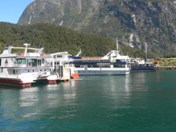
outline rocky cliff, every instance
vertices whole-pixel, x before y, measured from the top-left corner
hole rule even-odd
[[[148,51],[154,53],[159,54],[163,54],[174,53],[176,50],[176,0],[168,0],[170,1],[162,0],[117,0],[55,0],[36,0],[28,6],[25,10],[20,18],[18,23],[21,24],[47,23],[59,24],[75,30],[87,32],[91,32],[100,34],[104,36],[118,37],[120,42],[135,48],[144,48],[147,42]]]

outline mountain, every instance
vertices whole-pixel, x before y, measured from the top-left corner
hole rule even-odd
[[[111,38],[103,37],[96,35],[92,34],[82,33],[56,25],[52,24],[41,24],[25,25],[21,25],[6,23],[0,23],[0,51],[5,48],[6,45],[10,43],[11,45],[16,46],[23,46],[24,43],[30,43],[32,47],[39,47],[43,46],[45,50],[45,52],[50,53],[67,51],[71,54],[76,55],[81,48],[82,52],[81,56],[102,56],[109,52],[111,50],[116,48],[115,40]],[[124,54],[127,54],[127,50],[130,56],[144,56],[143,51],[135,50],[123,45],[119,45],[121,50]]]
[[[170,1],[162,0],[104,0],[34,0],[25,10],[19,20],[18,24],[24,25],[28,24],[43,23],[51,23],[61,25],[82,32],[97,33],[104,36],[114,37],[118,37],[120,42],[124,44],[132,47],[144,49],[146,42],[148,47],[148,51],[155,54],[163,54],[174,53],[176,50],[176,12],[176,0],[168,0]]]

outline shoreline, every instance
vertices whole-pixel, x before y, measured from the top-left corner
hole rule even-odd
[[[176,70],[176,66],[156,66],[155,69],[158,70]]]

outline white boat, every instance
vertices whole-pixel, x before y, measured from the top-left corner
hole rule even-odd
[[[101,58],[102,57],[83,57],[80,59],[76,59],[72,62],[75,66],[75,68],[78,72],[79,75],[125,75],[130,73],[130,66],[127,60],[125,58],[128,56],[111,56],[111,54],[115,51],[111,51],[105,56]],[[109,59],[106,59],[107,58]]]
[[[52,68],[54,72],[53,73],[52,77],[48,77],[48,81],[49,79],[51,83],[52,81],[53,83],[57,81],[66,81],[72,78],[77,78],[80,76],[75,71],[73,65],[70,65],[71,58],[70,60],[69,56],[71,55],[67,53],[69,52],[59,52],[55,53],[49,54],[50,57],[52,57],[45,60],[52,65]]]
[[[49,76],[51,72],[51,68],[45,61],[46,58],[48,58],[48,56],[43,56],[42,53],[43,48],[28,48],[29,44],[25,44],[24,43],[25,47],[19,47],[7,46],[0,55],[0,84],[6,85],[19,86],[23,87],[27,87],[31,86],[31,84],[36,82],[40,76]],[[22,53],[18,53],[19,51],[23,51]],[[15,51],[16,49],[16,53]]]
[[[113,50],[108,53],[108,54],[103,57],[81,57],[80,59],[76,59],[72,62],[75,66],[75,68],[78,72],[79,75],[125,75],[130,73],[130,67],[129,63],[130,59],[129,56],[126,56],[120,55],[118,48],[118,40],[117,42],[117,50]]]

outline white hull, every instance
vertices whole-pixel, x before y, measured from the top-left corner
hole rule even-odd
[[[5,48],[2,54],[0,54],[0,84],[7,85],[27,87],[31,85],[33,82],[34,84],[36,80],[42,76],[46,76],[50,75],[51,71],[51,67],[45,62],[45,58],[49,58],[49,56],[43,55],[42,52],[43,48],[37,49],[39,48],[28,48],[28,45],[30,44],[25,44],[26,47],[17,47],[9,46]],[[11,49],[18,49],[20,53],[16,53]],[[29,53],[28,51],[27,53],[28,49],[32,50]]]
[[[130,68],[76,68],[77,72],[78,70],[79,75],[126,75],[130,73]]]
[[[31,85],[33,82],[33,80],[28,78],[29,79],[20,78],[12,76],[5,77],[1,77],[0,75],[0,84],[4,85],[15,86],[27,87],[31,86]]]

